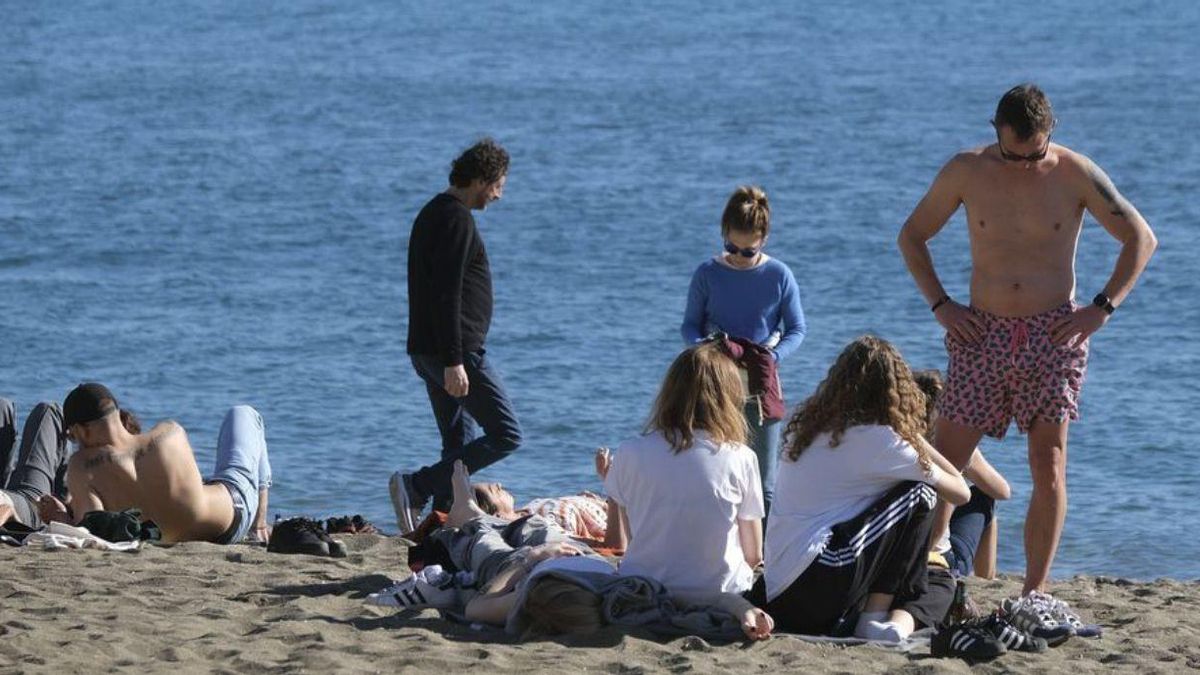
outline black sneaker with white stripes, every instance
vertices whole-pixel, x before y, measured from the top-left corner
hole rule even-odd
[[[977,621],[977,625],[986,630],[1000,641],[1008,650],[1035,653],[1045,652],[1048,648],[1048,644],[1045,639],[1031,635],[1015,626],[997,612]]]
[[[1007,652],[1005,645],[988,631],[973,622],[965,622],[952,625],[938,632],[931,640],[931,652],[934,657],[943,658],[951,657],[963,659],[970,662],[978,662],[991,660]]]

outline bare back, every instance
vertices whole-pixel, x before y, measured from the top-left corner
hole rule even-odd
[[[134,436],[122,447],[106,446],[82,449],[73,456],[68,467],[68,478],[77,517],[82,516],[80,505],[86,504],[89,510],[97,507],[111,511],[139,508],[144,519],[153,521],[162,529],[164,541],[213,540],[223,534],[231,525],[234,515],[232,501],[226,488],[219,484],[204,484],[184,428],[172,421],[163,421],[145,434]]]

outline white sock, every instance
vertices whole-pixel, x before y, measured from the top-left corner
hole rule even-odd
[[[885,611],[876,611],[874,612],[861,612],[857,621],[854,633],[859,637],[867,637],[863,632],[871,630],[870,625],[880,623],[885,621],[888,613]]]
[[[856,636],[866,639],[875,641],[892,642],[900,642],[908,637],[908,632],[894,622],[883,622],[871,620],[864,625],[860,622],[856,630]]]

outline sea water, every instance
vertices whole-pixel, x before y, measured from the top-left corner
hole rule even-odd
[[[1019,81],[1036,80],[1049,92],[1060,121],[1053,139],[1093,157],[1153,225],[1161,246],[1135,291],[1093,341],[1080,421],[1071,428],[1069,481],[1072,502],[1054,572],[1200,577],[1193,511],[1198,489],[1200,283],[1196,275],[1200,4],[1182,0],[1111,3],[847,3],[337,3],[300,0],[286,3],[4,3],[0,21],[0,391],[27,410],[39,399],[59,400],[80,380],[101,380],[148,422],[169,416],[186,425],[203,471],[210,467],[221,414],[233,403],[253,403],[265,416],[276,481],[270,511],[318,516],[355,512],[392,527],[387,475],[434,460],[441,448],[426,396],[406,357],[406,240],[414,214],[445,184],[450,159],[481,135],[494,134],[513,154],[506,197],[477,218],[495,271],[496,311],[488,348],[520,414],[527,441],[512,457],[482,473],[526,499],[601,487],[592,472],[591,450],[639,433],[664,369],[681,346],[679,326],[690,274],[720,246],[718,222],[726,196],[740,183],[760,183],[770,194],[774,224],[768,251],[791,266],[802,290],[810,335],[783,367],[784,388],[793,405],[809,394],[847,340],[868,331],[888,338],[918,367],[945,367],[942,335],[893,244],[898,229],[941,165],[957,150],[992,141],[989,120],[999,95]],[[1021,529],[1030,488],[1024,439],[1013,430],[1003,442],[987,441],[982,448],[1014,485],[1014,499],[1000,506],[1000,569],[1022,571]],[[1109,279],[1119,244],[1088,216],[1079,247],[1077,297],[1086,303]],[[965,299],[970,261],[961,212],[931,244],[937,269],[952,295]]]

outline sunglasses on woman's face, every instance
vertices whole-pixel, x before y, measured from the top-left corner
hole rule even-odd
[[[724,248],[727,253],[739,255],[746,258],[754,258],[760,251],[762,246],[758,247],[740,248],[727,239],[724,243]]]

